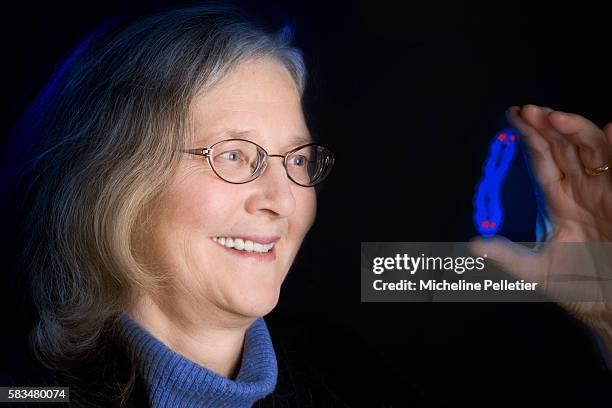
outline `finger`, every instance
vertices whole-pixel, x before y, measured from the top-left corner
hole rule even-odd
[[[604,133],[608,142],[611,147],[612,145],[612,123],[608,123],[604,128]]]
[[[513,106],[507,110],[506,115],[508,122],[522,135],[522,139],[529,151],[531,160],[531,165],[538,180],[543,187],[552,183],[559,181],[563,176],[555,161],[552,156],[552,153],[549,142],[545,139],[533,128],[522,119],[519,115],[519,107]]]
[[[589,168],[596,168],[608,163],[609,147],[604,132],[596,125],[589,120],[579,115],[556,111],[552,111],[548,117],[549,121],[553,127],[570,141],[579,147],[578,152],[581,161],[583,165]]]
[[[606,138],[606,140],[608,144],[608,153],[609,151],[608,160],[609,163],[612,167],[612,123],[608,123],[604,128],[604,134]],[[612,169],[608,171],[612,173]]]
[[[541,283],[545,282],[545,274],[546,268],[542,268],[542,260],[541,256],[530,249],[522,245],[513,242],[504,237],[496,235],[497,236],[483,238],[481,237],[476,238],[470,242],[469,247],[472,253],[480,255],[485,254],[488,259],[492,260],[505,270],[517,278],[533,282]]]
[[[554,160],[558,167],[565,176],[580,177],[584,175],[582,163],[579,158],[576,146],[568,140],[561,134],[557,130],[553,128],[548,119],[548,114],[554,111],[549,108],[541,107],[534,105],[525,105],[521,110],[521,117],[535,129],[549,142]]]

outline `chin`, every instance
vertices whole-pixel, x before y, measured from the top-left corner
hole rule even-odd
[[[232,308],[238,314],[251,317],[261,317],[266,315],[272,311],[276,306],[279,300],[280,288],[263,291],[262,290],[256,291],[252,289],[237,293],[234,294]]]

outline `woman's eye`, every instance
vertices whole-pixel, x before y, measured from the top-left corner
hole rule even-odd
[[[307,162],[307,158],[306,157],[301,155],[296,155],[298,156],[291,156],[290,163],[292,165],[300,167],[305,166]]]
[[[222,153],[217,156],[220,160],[221,159],[232,162],[239,161],[242,157],[242,155],[240,151],[227,151]]]

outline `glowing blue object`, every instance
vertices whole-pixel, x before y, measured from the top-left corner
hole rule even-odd
[[[501,196],[502,186],[511,164],[516,154],[518,139],[518,135],[511,129],[505,129],[497,133],[490,145],[487,159],[483,168],[483,175],[477,187],[475,196],[473,201],[474,209],[474,220],[477,230],[483,235],[495,235],[502,227],[504,218],[503,209],[501,202]]]

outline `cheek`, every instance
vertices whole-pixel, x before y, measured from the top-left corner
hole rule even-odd
[[[235,194],[229,194],[225,182],[218,183],[205,177],[200,176],[173,183],[164,195],[160,198],[153,222],[154,226],[152,232],[150,249],[157,264],[164,271],[175,271],[179,280],[188,281],[189,285],[193,285],[206,275],[193,272],[206,270],[208,255],[202,256],[212,245],[211,236],[222,233],[227,227],[227,222],[232,220],[232,215],[239,211],[239,202],[235,198]]]
[[[181,183],[181,185],[170,190],[168,196],[164,202],[166,207],[165,212],[171,222],[174,226],[187,230],[213,229],[224,220],[228,219],[228,215],[236,211],[236,204],[235,200],[231,200],[231,194],[228,194],[220,183],[207,178],[198,183]]]
[[[199,253],[207,245],[211,236],[224,230],[226,222],[231,219],[231,215],[237,211],[236,200],[228,200],[232,195],[223,190],[224,186],[203,177],[191,177],[189,182],[174,183],[159,200],[157,210],[152,220],[153,226],[151,239],[148,246],[157,260],[159,265],[164,265],[164,269],[176,269],[181,270],[201,267],[193,255]]]

